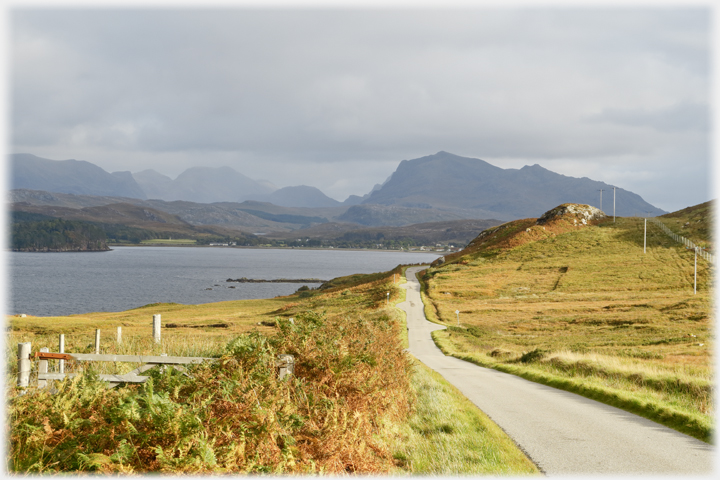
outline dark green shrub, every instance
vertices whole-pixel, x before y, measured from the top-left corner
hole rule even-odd
[[[538,361],[543,358],[543,357],[547,352],[541,349],[537,348],[529,352],[525,353],[519,358],[522,363],[529,363]]]

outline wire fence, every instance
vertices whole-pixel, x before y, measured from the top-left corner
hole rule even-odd
[[[691,249],[697,249],[698,255],[710,263],[715,264],[715,256],[703,248],[698,246],[688,239],[671,231],[666,225],[661,222],[656,218],[652,217],[648,217],[648,221],[649,220],[654,223],[662,229],[665,233],[676,241],[684,244],[686,248]]]

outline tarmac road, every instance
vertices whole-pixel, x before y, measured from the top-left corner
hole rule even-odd
[[[431,338],[431,332],[446,327],[426,321],[419,286],[415,273],[426,267],[412,267],[407,270],[407,299],[397,306],[407,313],[409,341],[409,352],[426,365],[439,373],[455,386],[507,433],[542,471],[548,475],[593,474],[631,475],[638,474],[667,475],[710,475],[714,470],[714,447],[696,439],[641,417],[578,395],[538,384],[513,375],[482,367],[442,354]]]

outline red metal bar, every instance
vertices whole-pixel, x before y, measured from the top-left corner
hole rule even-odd
[[[69,360],[73,360],[70,354],[61,353],[41,352],[35,352],[35,359],[45,360],[54,359]]]

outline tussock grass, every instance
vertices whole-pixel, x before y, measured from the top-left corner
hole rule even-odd
[[[712,351],[715,340],[711,330],[713,273],[706,262],[698,261],[698,295],[693,295],[693,255],[657,228],[648,223],[647,253],[643,255],[643,221],[636,218],[618,218],[614,225],[611,220],[596,225],[555,229],[552,225],[541,231],[527,223],[487,235],[448,263],[428,269],[423,279],[426,292],[440,321],[451,326],[445,331],[433,332],[437,342],[447,353],[583,394],[629,410],[705,440],[711,438],[714,413],[712,390]],[[692,216],[697,227],[692,230],[696,237],[705,230],[706,221]],[[462,328],[455,328],[455,310],[459,310]]]

